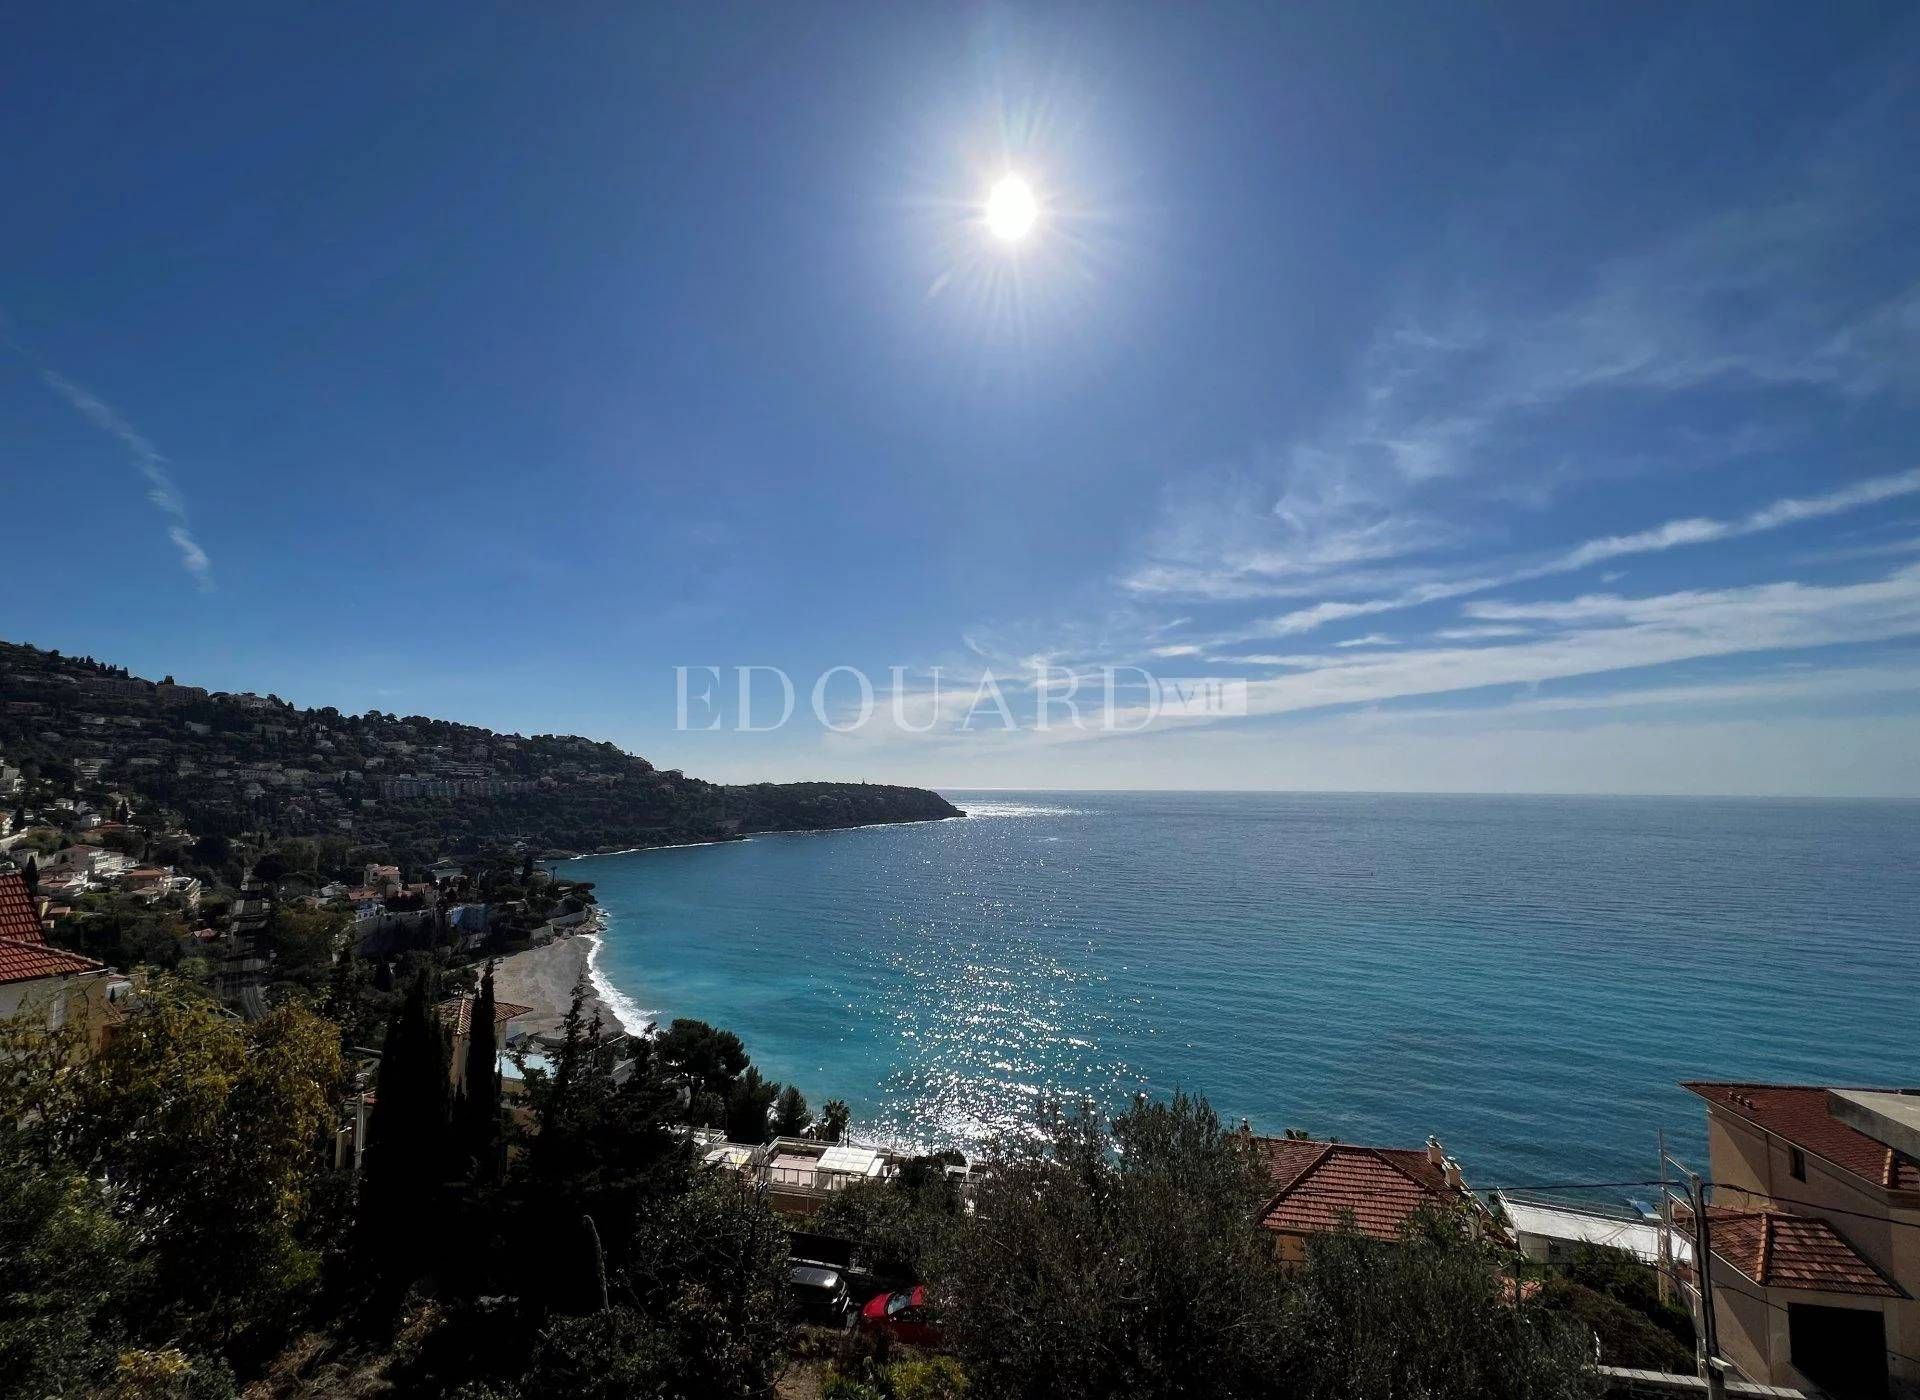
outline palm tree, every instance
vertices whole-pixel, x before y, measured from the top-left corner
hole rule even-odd
[[[850,1111],[846,1102],[836,1098],[829,1100],[822,1106],[818,1126],[820,1138],[830,1143],[838,1143],[845,1134],[850,1118]]]

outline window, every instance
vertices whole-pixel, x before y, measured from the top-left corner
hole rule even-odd
[[[1790,1147],[1789,1171],[1791,1175],[1796,1181],[1806,1182],[1806,1167],[1804,1151],[1798,1147]]]

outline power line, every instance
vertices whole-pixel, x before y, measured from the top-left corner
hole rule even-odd
[[[1804,1198],[1786,1196],[1727,1183],[1710,1183],[1706,1184],[1770,1201],[1802,1205],[1821,1215],[1838,1215],[1859,1218],[1896,1228],[1920,1229],[1920,1221],[1895,1220],[1889,1216],[1831,1206]]]
[[[1775,1302],[1748,1288],[1724,1279],[1715,1279],[1715,1287],[1728,1289],[1754,1299],[1771,1308],[1784,1312],[1790,1311],[1789,1306]],[[1664,1268],[1656,1262],[1638,1261],[1651,1272],[1667,1275],[1674,1283],[1688,1287],[1693,1287],[1693,1277],[1690,1270],[1684,1273],[1678,1268]],[[1570,1270],[1578,1266],[1574,1261],[1539,1260],[1529,1258],[1524,1260],[1527,1266],[1545,1269]],[[1920,1363],[1920,1358],[1886,1347],[1887,1354],[1905,1360]],[[1724,1263],[1726,1256],[1720,1256]]]
[[[1859,1218],[1895,1228],[1920,1229],[1920,1221],[1897,1220],[1884,1215],[1832,1206],[1825,1203],[1722,1182],[1703,1181],[1703,1186],[1733,1191],[1769,1201],[1806,1206],[1810,1212]],[[1564,1182],[1480,1186],[1476,1189],[1487,1192],[1504,1192],[1595,1189],[1637,1187],[1653,1187],[1673,1184],[1654,1179],[1638,1181]],[[1763,1210],[1764,1206],[1754,1206],[1753,1210]]]
[[[1652,1180],[1594,1182],[1564,1182],[1517,1185],[1505,1184],[1477,1188],[1486,1191],[1567,1190],[1657,1186],[1662,1184],[1658,1179]]]
[[[1715,1286],[1727,1288],[1784,1313],[1790,1313],[1790,1307],[1773,1301],[1741,1285],[1718,1279]],[[1896,1357],[1903,1360],[1920,1363],[1920,1358],[1885,1346],[1883,1341],[1883,1348],[1887,1355]]]

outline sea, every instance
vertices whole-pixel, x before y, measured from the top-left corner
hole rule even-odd
[[[1704,1167],[1704,1109],[1678,1083],[1691,1078],[1867,1085],[1920,1084],[1920,802],[1319,794],[947,792],[967,818],[591,857],[567,865],[568,875],[593,880],[610,921],[596,966],[630,1023],[692,1016],[736,1031],[767,1075],[799,1086],[813,1104],[844,1098],[863,1136],[976,1151],[993,1134],[1032,1132],[1049,1104],[1120,1109],[1135,1095],[1202,1094],[1228,1123],[1380,1145],[1418,1146],[1432,1133],[1464,1164],[1470,1184],[1642,1197],[1658,1172],[1657,1135]]]

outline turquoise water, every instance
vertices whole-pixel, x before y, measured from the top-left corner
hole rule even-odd
[[[1920,803],[1319,795],[949,793],[969,819],[591,858],[568,869],[594,881],[612,920],[599,969],[629,999],[655,1016],[693,1015],[738,1031],[763,1069],[820,1100],[842,1096],[868,1131],[963,1144],[1026,1122],[1049,1095],[1118,1105],[1133,1091],[1204,1090],[1225,1117],[1361,1141],[1415,1145],[1437,1132],[1478,1185],[1641,1179],[1653,1172],[1656,1128],[1697,1153],[1703,1115],[1675,1081],[1690,1076],[1865,1083],[1920,1083]]]

